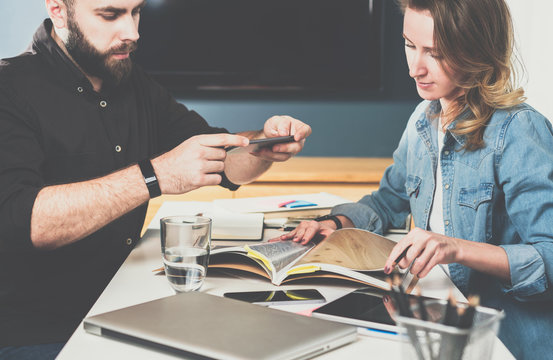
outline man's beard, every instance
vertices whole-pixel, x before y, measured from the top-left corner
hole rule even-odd
[[[88,40],[80,29],[77,23],[72,19],[68,19],[68,25],[69,35],[65,45],[68,52],[85,73],[88,75],[100,78],[105,82],[111,83],[117,85],[126,80],[131,74],[133,64],[130,57],[121,60],[113,59],[112,55],[119,53],[129,53],[137,49],[137,42],[127,42],[103,52],[98,51]]]

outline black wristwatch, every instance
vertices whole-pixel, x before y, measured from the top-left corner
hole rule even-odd
[[[328,214],[328,215],[321,216],[315,219],[314,220],[318,222],[327,220],[331,220],[336,224],[336,228],[337,230],[342,228],[343,227],[341,222],[337,216],[335,215]]]
[[[138,163],[140,169],[149,192],[150,198],[154,198],[161,195],[161,190],[151,162],[148,158],[139,162]]]

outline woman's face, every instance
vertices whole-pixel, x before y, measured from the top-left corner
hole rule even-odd
[[[424,99],[429,100],[440,100],[443,109],[445,110],[451,101],[460,95],[461,89],[457,87],[448,75],[443,68],[438,55],[434,48],[434,40],[433,36],[434,22],[428,10],[420,11],[408,8],[405,10],[403,36],[405,39],[405,48],[407,61],[409,68],[409,75],[416,80],[418,94]]]

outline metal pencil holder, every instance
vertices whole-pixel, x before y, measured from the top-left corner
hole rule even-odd
[[[475,308],[474,320],[471,328],[465,329],[454,326],[448,326],[441,323],[446,310],[447,300],[426,301],[426,308],[431,321],[424,321],[418,318],[413,318],[396,315],[396,321],[401,329],[401,334],[404,338],[403,345],[403,359],[433,360],[452,360],[485,359],[491,358],[496,337],[499,329],[500,321],[504,316],[504,312],[493,309],[479,306]],[[412,310],[417,317],[418,311],[418,305],[413,305]]]

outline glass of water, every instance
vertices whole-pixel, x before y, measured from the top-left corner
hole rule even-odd
[[[205,278],[207,269],[210,249],[211,233],[211,219],[206,217],[198,216],[189,216],[183,215],[165,217],[160,220],[161,230],[161,248],[165,271],[166,276],[174,290],[178,292],[184,292],[198,290],[201,286]]]

